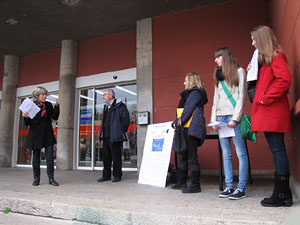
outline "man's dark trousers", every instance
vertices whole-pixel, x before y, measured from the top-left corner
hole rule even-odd
[[[103,171],[103,177],[107,179],[111,179],[111,167],[113,161],[113,177],[121,179],[122,175],[122,156],[121,151],[123,142],[115,142],[111,143],[109,139],[104,138],[103,141],[103,152],[102,152],[104,168]]]

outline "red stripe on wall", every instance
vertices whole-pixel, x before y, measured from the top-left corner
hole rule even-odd
[[[22,57],[20,60],[19,72],[19,76],[18,87],[22,87],[41,83],[50,82],[59,80],[60,55],[60,49],[55,49],[47,51],[41,53],[37,53]]]
[[[136,67],[136,30],[125,32],[118,34],[81,42],[78,49],[78,76],[84,76],[107,72],[121,70]]]

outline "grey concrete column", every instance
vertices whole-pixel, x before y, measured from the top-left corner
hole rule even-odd
[[[143,111],[150,111],[150,123],[153,123],[153,101],[152,78],[152,22],[151,17],[137,22],[137,36],[136,40],[137,46],[136,54],[137,74],[137,108],[138,112]],[[143,125],[138,125],[137,130],[137,143],[138,165],[139,170],[141,163],[143,154],[143,150],[146,136],[147,126]]]
[[[13,141],[14,119],[16,103],[16,92],[18,80],[19,58],[11,55],[7,55],[4,59],[4,72],[2,92],[1,106],[0,115],[0,166],[7,167],[11,166],[12,160]]]
[[[71,40],[62,40],[60,68],[59,91],[60,116],[58,122],[57,147],[57,161],[56,163],[57,169],[68,170],[73,169],[73,142],[74,128],[75,94],[75,85],[77,69],[77,43]]]

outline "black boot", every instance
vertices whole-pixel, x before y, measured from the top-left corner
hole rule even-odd
[[[40,150],[33,150],[33,161],[32,159],[33,174],[34,180],[32,184],[34,186],[38,186],[40,183]]]
[[[192,171],[191,174],[191,186],[187,188],[183,188],[182,191],[184,193],[196,193],[201,192],[200,181],[200,171]]]
[[[280,175],[275,172],[274,175],[274,190],[272,196],[269,198],[265,198],[261,201],[261,205],[264,206],[269,207],[273,207],[284,206],[289,207],[293,204],[292,193],[289,187],[289,182],[290,174],[284,175]]]
[[[51,145],[45,148],[45,154],[47,166],[47,173],[49,181],[49,184],[55,186],[59,186],[59,185],[54,179],[54,163],[53,150],[53,146]]]
[[[188,172],[187,170],[179,169],[179,170],[177,178],[176,185],[175,183],[172,187],[171,185],[171,189],[180,190],[183,188],[186,188],[187,186],[186,184]]]

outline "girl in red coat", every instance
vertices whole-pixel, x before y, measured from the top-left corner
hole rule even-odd
[[[276,171],[275,170],[274,189],[273,193],[270,198],[266,198],[261,201],[261,205],[266,206],[292,206],[292,194],[289,185],[289,179],[290,175],[289,170],[289,164],[284,141],[284,132],[291,132],[291,122],[287,95],[291,82],[291,77],[287,65],[287,60],[285,54],[278,43],[273,31],[268,26],[258,26],[251,32],[252,44],[259,52],[259,70],[254,99],[251,113],[252,127],[252,132],[264,132],[267,142],[272,153]]]

